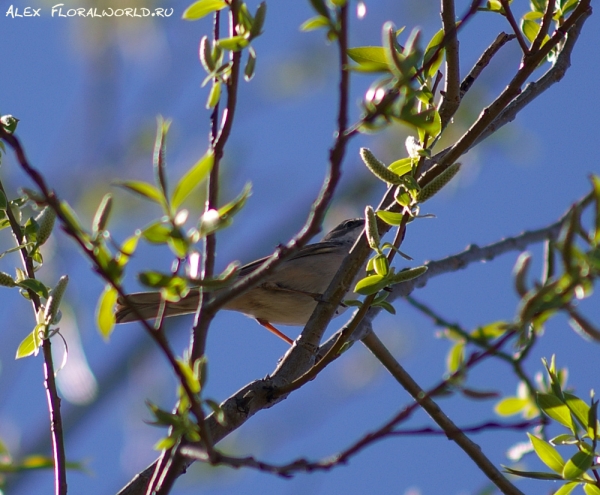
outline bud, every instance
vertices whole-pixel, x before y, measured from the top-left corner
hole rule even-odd
[[[39,226],[39,229],[37,237],[37,242],[39,246],[43,245],[47,241],[50,236],[54,226],[56,215],[53,209],[47,206],[41,212],[35,219]]]
[[[375,157],[369,149],[365,148],[361,148],[360,155],[367,168],[379,179],[390,184],[398,185],[404,183],[404,179],[390,170],[380,161]]]
[[[12,287],[16,286],[16,284],[13,278],[8,274],[4,272],[0,272],[0,286]]]
[[[44,320],[47,325],[52,323],[57,315],[60,304],[68,283],[68,276],[65,275],[60,278],[57,284],[51,292],[46,305],[44,313]]]
[[[418,200],[421,203],[425,202],[439,192],[459,171],[461,164],[459,163],[454,163],[436,177],[428,184],[423,187],[419,193]]]

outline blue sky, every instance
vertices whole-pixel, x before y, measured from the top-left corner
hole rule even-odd
[[[101,197],[110,190],[115,194],[113,233],[119,241],[161,213],[110,185],[114,179],[152,179],[151,152],[156,114],[173,119],[167,151],[172,183],[206,151],[208,133],[207,88],[200,87],[205,75],[197,59],[198,40],[210,31],[210,20],[191,23],[180,20],[186,1],[164,1],[153,6],[174,9],[173,17],[106,23],[102,20],[51,17],[52,3],[28,4],[41,10],[40,17],[16,18],[4,15],[11,4],[0,5],[0,30],[2,37],[0,112],[21,118],[18,133],[33,164],[88,223]],[[336,111],[335,46],[324,44],[321,32],[301,33],[297,27],[312,15],[307,2],[270,2],[264,34],[255,41],[258,58],[256,78],[242,85],[235,125],[224,161],[222,201],[234,198],[249,180],[254,194],[231,228],[219,237],[219,267],[234,259],[249,262],[287,240],[303,222],[324,176]],[[600,77],[595,59],[599,21],[594,15],[587,21],[566,77],[521,113],[516,121],[463,158],[463,170],[449,189],[424,206],[424,211],[437,217],[411,223],[403,249],[419,263],[459,252],[472,243],[483,245],[552,222],[589,189],[588,174],[598,173],[597,98],[595,86]],[[72,278],[65,301],[71,309],[64,324],[80,336],[100,399],[86,407],[64,401],[68,421],[66,442],[69,459],[86,461],[90,473],[69,473],[70,493],[113,493],[157,455],[150,449],[163,432],[142,422],[150,418],[143,401],[149,399],[169,409],[174,399],[174,382],[167,365],[136,325],[121,326],[105,344],[94,327],[94,306],[103,286],[69,240],[58,231],[49,246],[41,278],[50,283],[66,272]],[[299,457],[317,458],[331,455],[383,423],[411,399],[358,344],[317,379],[272,409],[261,412],[223,443],[228,452],[284,463]],[[173,493],[363,493],[400,494],[473,493],[487,481],[460,449],[441,437],[407,437],[382,441],[330,473],[302,474],[287,481],[251,471],[195,467],[179,481]],[[34,325],[26,300],[3,288],[0,314],[7,323],[0,348],[0,437],[15,450],[31,448],[38,434],[47,435],[47,417],[40,357],[14,362],[15,347]],[[414,295],[467,328],[514,316],[518,300],[512,287],[511,272],[517,253],[433,280]],[[210,372],[207,395],[220,402],[247,383],[272,371],[286,346],[242,315],[224,312],[216,318],[209,340]],[[377,319],[376,331],[424,389],[436,383],[444,372],[449,342],[435,338],[436,328],[402,301],[395,302],[398,315]],[[365,145],[387,162],[406,156],[403,143],[409,129],[396,127],[378,135],[362,135],[351,142],[345,162],[343,180],[326,228],[362,212],[366,203],[377,204],[384,188],[363,169],[357,150]],[[530,374],[542,370],[540,359],[556,352],[558,365],[570,368],[570,383],[584,399],[598,384],[598,346],[576,336],[562,317],[553,321],[528,364]],[[367,17],[351,21],[351,46],[380,44],[382,23],[390,19],[398,26],[420,26],[427,40],[440,28],[436,2],[367,1]],[[520,62],[516,43],[506,46],[477,82],[449,134],[455,138],[502,89]],[[463,30],[461,67],[466,72],[506,23],[490,14],[480,14]],[[479,402],[441,399],[440,404],[459,426],[494,418],[493,401]],[[512,395],[517,383],[503,366],[487,363],[474,370],[471,385]],[[526,436],[519,432],[492,432],[473,437],[496,464],[507,464],[506,449]],[[51,472],[34,473],[13,487],[16,494],[50,492]],[[169,268],[167,252],[144,246],[131,267]],[[9,157],[0,171],[9,188],[30,185]],[[352,119],[359,117],[358,101],[371,82],[368,76],[352,76]],[[173,346],[181,352],[186,347],[189,318],[171,323]],[[547,493],[553,486],[518,482],[526,493]],[[594,297],[582,305],[591,319],[600,317]],[[405,427],[419,427],[432,423],[420,412]],[[541,248],[533,246],[534,272],[540,273]],[[16,258],[3,258],[0,269],[12,273]],[[140,289],[132,273],[126,287]],[[528,468],[541,469],[533,458],[526,458]],[[331,324],[331,332],[345,321],[341,317]],[[197,213],[201,197],[188,205]],[[93,409],[85,420],[76,416]],[[297,328],[286,328],[295,337]]]

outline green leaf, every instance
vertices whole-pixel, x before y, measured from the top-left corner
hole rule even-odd
[[[228,220],[241,210],[252,193],[252,187],[251,183],[246,183],[241,193],[234,199],[230,202],[218,209],[218,214],[220,218],[224,220]]]
[[[21,287],[21,288],[30,290],[34,292],[40,296],[44,298],[48,298],[48,289],[41,281],[34,279],[28,278],[17,282],[17,286]]]
[[[161,205],[164,204],[164,199],[161,192],[154,186],[146,182],[138,181],[119,181],[114,183],[115,186],[121,187],[129,191],[137,194],[145,198]]]
[[[527,434],[530,440],[536,453],[542,462],[555,472],[561,474],[565,466],[565,462],[561,456],[555,448],[547,442],[528,433]]]
[[[501,416],[509,416],[521,413],[525,407],[529,404],[528,400],[524,398],[512,397],[508,397],[503,399],[497,403],[494,409],[497,414]]]
[[[112,206],[112,194],[106,194],[103,198],[96,212],[93,220],[92,229],[94,233],[96,233],[105,230],[110,214]]]
[[[172,227],[166,224],[161,221],[157,221],[144,228],[141,232],[142,237],[151,243],[158,244],[166,244],[171,237],[172,233]]]
[[[544,413],[564,426],[574,431],[575,427],[573,421],[569,408],[559,398],[554,395],[545,393],[541,393],[537,392],[537,403]]]
[[[387,167],[397,175],[402,176],[408,173],[412,170],[412,166],[413,160],[409,157],[407,158],[403,158],[393,162]]]
[[[487,341],[501,336],[505,334],[509,325],[506,321],[501,320],[499,321],[493,322],[481,327],[479,327],[470,333],[474,338],[483,340]]]
[[[595,485],[587,483],[583,485],[583,489],[586,495],[600,495],[600,488]]]
[[[566,404],[569,409],[575,417],[579,422],[583,428],[587,430],[588,426],[588,417],[590,409],[589,405],[587,404],[581,399],[570,393],[564,392],[564,396]]]
[[[402,283],[416,278],[424,274],[428,270],[427,266],[420,266],[415,268],[405,269],[395,274],[392,274],[389,278],[389,283],[392,285]]]
[[[354,292],[363,295],[368,295],[373,294],[384,288],[388,285],[387,277],[380,275],[372,275],[364,278],[359,281],[354,288]]]
[[[310,0],[310,2],[314,10],[319,14],[325,17],[329,17],[329,11],[325,2],[325,0]]]
[[[249,81],[253,78],[255,70],[256,60],[256,54],[255,50],[251,47],[249,47],[248,52],[248,58],[244,70],[244,77],[245,81]]]
[[[114,312],[114,308],[117,300],[118,294],[115,288],[110,285],[107,285],[104,290],[98,301],[96,313],[96,322],[101,336],[106,340],[109,338],[114,328],[116,322]]]
[[[234,37],[219,39],[216,43],[220,48],[233,51],[239,51],[243,49],[248,46],[250,42],[246,36],[237,35],[239,36],[232,36]]]
[[[175,187],[173,193],[171,202],[174,209],[177,209],[189,195],[202,181],[206,179],[211,170],[214,163],[214,154],[212,150],[209,150],[180,180]]]
[[[449,373],[454,373],[460,368],[464,361],[464,355],[465,345],[464,341],[460,341],[453,345],[448,354],[447,359],[447,369]]]
[[[567,482],[558,489],[553,495],[569,495],[574,489],[576,487],[581,483],[577,482]]]
[[[225,414],[223,410],[218,403],[210,399],[205,399],[204,402],[209,406],[213,413],[215,420],[220,424],[224,426],[226,425],[226,419]]]
[[[207,100],[206,104],[206,108],[209,109],[214,108],[219,102],[221,94],[221,81],[214,79]]]
[[[434,76],[439,68],[443,59],[444,49],[440,49],[436,55],[435,59],[432,59],[435,53],[441,45],[444,37],[444,31],[445,30],[441,29],[434,35],[427,46],[425,50],[424,61],[424,65],[430,63],[430,60],[433,60],[430,65],[425,74],[426,78],[430,78]]]
[[[300,26],[300,30],[306,32],[315,30],[323,28],[330,28],[330,22],[328,18],[320,15],[311,18],[307,20]]]
[[[559,475],[551,473],[541,472],[536,472],[522,471],[503,466],[504,470],[508,473],[514,475],[533,479],[548,480],[552,480],[563,481],[563,477]]]
[[[184,12],[182,16],[183,19],[192,21],[200,19],[212,13],[221,10],[227,6],[226,0],[199,0],[189,6]]]
[[[580,477],[592,466],[594,457],[593,455],[583,452],[577,452],[565,464],[563,469],[562,474],[565,479],[575,479]]]
[[[135,234],[126,239],[120,247],[119,252],[116,256],[116,260],[117,264],[121,267],[125,266],[128,261],[135,251],[137,247],[138,242],[141,235],[141,231],[137,230]]]
[[[402,213],[391,212],[387,211],[376,211],[376,215],[389,225],[396,226],[400,225],[404,216]]]
[[[16,354],[15,359],[20,359],[32,355],[37,355],[39,347],[41,346],[42,341],[40,337],[40,330],[42,330],[45,325],[41,324],[37,325],[31,333],[27,335],[19,345]]]
[[[347,51],[349,57],[358,64],[358,68],[362,71],[371,72],[390,72],[391,68],[387,60],[384,48],[379,46],[364,46],[362,47],[349,48]]]
[[[531,42],[535,39],[540,29],[540,25],[533,21],[524,19],[521,23],[521,28],[523,33],[527,39]]]

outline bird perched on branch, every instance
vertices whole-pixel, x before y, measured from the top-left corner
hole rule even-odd
[[[258,285],[236,297],[224,305],[224,309],[237,311],[255,319],[262,325],[290,344],[293,341],[272,325],[279,324],[295,326],[305,325],[353,245],[364,229],[364,219],[349,219],[339,224],[319,242],[305,246],[291,257],[283,262]],[[163,302],[160,292],[141,292],[128,295],[126,301],[121,298],[117,301],[116,322],[121,323],[156,318],[162,309],[165,317],[194,313],[199,303],[199,289],[192,289],[187,295],[177,302]],[[239,271],[239,277],[244,277],[259,267],[268,257],[264,257],[244,266]],[[343,312],[345,306],[340,306],[336,314]],[[138,314],[133,310],[134,306]]]

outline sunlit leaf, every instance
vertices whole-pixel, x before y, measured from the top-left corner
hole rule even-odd
[[[547,442],[528,433],[529,438],[537,455],[544,464],[557,473],[561,474],[565,466],[565,462],[561,456],[555,448]]]
[[[38,350],[42,342],[40,336],[40,332],[42,325],[37,325],[32,332],[25,337],[19,345],[16,354],[15,359],[20,359],[32,355],[37,355]]]
[[[565,479],[575,479],[580,477],[584,473],[592,466],[594,457],[593,455],[585,452],[577,452],[568,460],[564,466],[562,473]]]
[[[574,429],[572,417],[569,408],[559,398],[554,395],[545,393],[537,393],[537,400],[538,404],[544,413],[564,426],[572,430]]]
[[[106,340],[109,338],[114,328],[116,322],[114,312],[114,308],[117,300],[118,294],[115,288],[108,284],[105,288],[98,301],[96,313],[96,322],[101,336]]]
[[[212,168],[214,161],[214,154],[210,149],[180,180],[175,187],[173,193],[171,202],[174,209],[178,208],[189,195],[202,181],[206,179]]]
[[[156,187],[151,184],[145,182],[139,181],[120,181],[113,183],[116,185],[139,195],[145,198],[157,203],[161,205],[165,202],[161,192]]]
[[[182,16],[183,19],[192,21],[200,19],[212,13],[221,10],[227,6],[226,0],[198,0],[186,8]]]
[[[524,408],[528,406],[529,402],[526,398],[511,397],[507,397],[498,402],[494,408],[496,413],[501,416],[509,416],[521,413]]]

